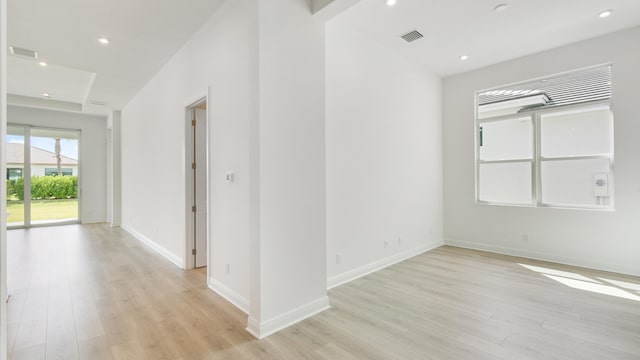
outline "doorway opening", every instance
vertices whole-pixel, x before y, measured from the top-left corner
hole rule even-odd
[[[186,196],[187,232],[185,254],[185,269],[208,267],[208,193],[207,189],[208,179],[208,160],[207,156],[208,142],[207,97],[205,97],[186,107],[186,152],[186,185],[187,191]]]
[[[46,128],[23,125],[8,124],[7,129],[6,142],[7,166],[6,174],[7,188],[7,225],[8,229],[79,223],[79,168],[79,153],[80,131],[76,130]]]

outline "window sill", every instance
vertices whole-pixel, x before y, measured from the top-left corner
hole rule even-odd
[[[554,204],[542,204],[538,205],[528,204],[520,204],[498,203],[490,202],[476,201],[475,204],[482,206],[492,206],[518,208],[550,209],[569,210],[595,211],[602,212],[616,212],[615,207],[611,206],[577,206]]]

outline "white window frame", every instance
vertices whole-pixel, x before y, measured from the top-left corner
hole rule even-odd
[[[614,211],[614,206],[614,127],[613,110],[611,99],[549,108],[540,108],[534,111],[484,118],[478,118],[478,95],[489,90],[475,92],[474,101],[475,106],[474,111],[475,121],[474,125],[475,161],[475,200],[477,204],[522,207],[559,208],[599,210]],[[580,156],[546,157],[541,156],[541,116],[546,115],[591,109],[602,109],[608,107],[610,115],[610,152],[606,154],[595,154]],[[551,203],[543,203],[542,198],[542,163],[550,161],[573,160],[589,160],[593,159],[609,159],[609,205],[586,205]],[[533,128],[533,154],[532,159],[486,160],[480,160],[480,139],[479,132],[481,125],[490,122],[509,120],[530,115]],[[525,162],[530,163],[532,167],[531,172],[531,203],[505,203],[480,200],[480,165],[485,164],[514,163],[522,163]]]

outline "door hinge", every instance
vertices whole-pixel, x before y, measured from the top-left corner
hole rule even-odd
[[[194,169],[196,169],[196,164],[194,161],[192,164],[192,169],[196,170]]]
[[[193,125],[191,126],[196,126],[196,120],[194,120],[196,119],[192,120],[191,124]]]
[[[197,254],[197,250],[196,249],[192,249],[192,255],[196,255]]]
[[[196,206],[192,206],[192,212],[196,212],[197,210]]]

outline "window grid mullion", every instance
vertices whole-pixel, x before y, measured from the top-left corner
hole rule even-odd
[[[542,203],[542,191],[541,160],[541,115],[537,113],[532,115],[532,119],[534,126],[534,168],[532,172],[534,178],[532,182],[532,187],[534,203],[539,207]]]

